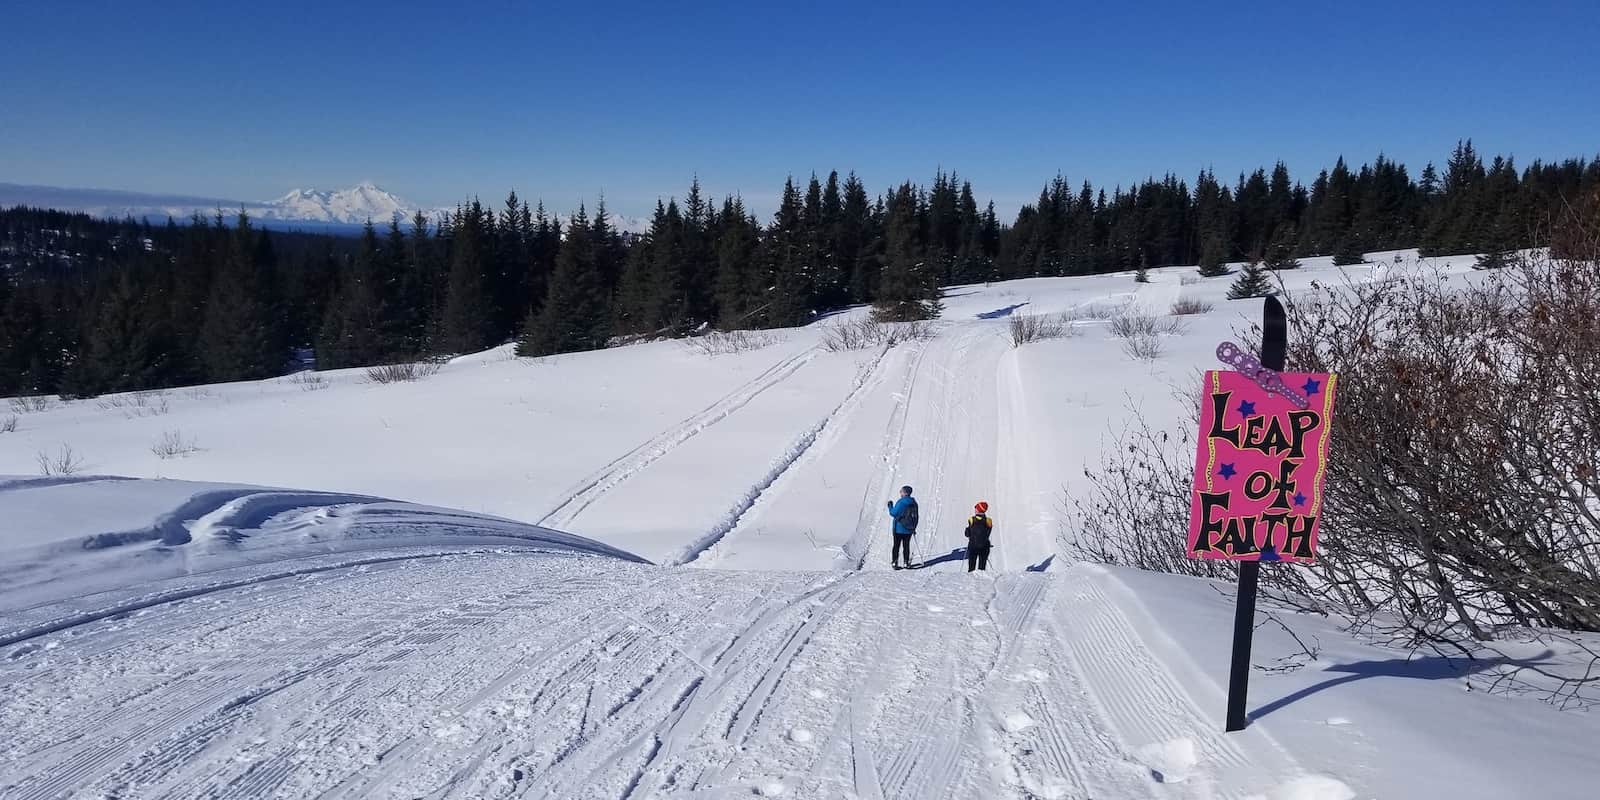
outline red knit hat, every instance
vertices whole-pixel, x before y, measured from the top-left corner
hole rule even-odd
[[[986,513],[989,507],[988,502],[980,501],[974,506],[975,510],[978,514],[982,514]]]

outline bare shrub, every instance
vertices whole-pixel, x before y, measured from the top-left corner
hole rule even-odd
[[[1600,187],[1596,187],[1569,205],[1550,227],[1550,245],[1548,257],[1568,262],[1593,263],[1600,257]]]
[[[190,387],[184,390],[185,396],[192,400],[200,400],[210,398],[213,394],[209,388],[201,386],[202,387]]]
[[[1115,337],[1129,339],[1140,337],[1156,337],[1162,335],[1178,335],[1187,332],[1187,326],[1179,319],[1169,317],[1165,318],[1141,311],[1129,311],[1111,319],[1107,330]]]
[[[1462,638],[1489,640],[1502,628],[1535,627],[1600,632],[1600,288],[1600,246],[1571,258],[1531,257],[1463,287],[1429,276],[1408,276],[1380,284],[1355,284],[1302,297],[1291,313],[1291,363],[1297,370],[1338,372],[1339,418],[1333,428],[1323,520],[1322,575],[1342,601],[1365,612],[1384,612],[1412,642],[1442,643]]]
[[[442,368],[442,364],[430,361],[420,361],[370,367],[365,370],[365,377],[371,383],[386,384],[418,381],[437,374]]]
[[[1171,305],[1170,314],[1174,316],[1196,315],[1211,312],[1214,308],[1214,304],[1193,298],[1180,298]]]
[[[301,390],[306,392],[327,389],[330,385],[324,376],[314,371],[306,370],[288,376],[287,381],[291,384],[298,386]]]
[[[1019,347],[1027,343],[1068,336],[1073,333],[1073,329],[1061,315],[1014,315],[1009,318],[1009,333],[1014,347]]]
[[[17,430],[19,419],[18,415],[10,415],[0,420],[0,433],[11,433]]]
[[[104,396],[96,400],[96,405],[103,410],[119,410],[128,418],[138,418],[164,415],[170,412],[170,393],[164,390],[149,390]]]
[[[933,337],[935,330],[934,324],[928,320],[915,320],[906,322],[890,323],[880,323],[883,344],[891,348],[906,342],[927,340]]]
[[[707,356],[711,356],[749,352],[762,349],[782,341],[782,337],[775,334],[760,331],[736,330],[734,331],[713,331],[684,340],[687,347],[693,351]]]
[[[12,410],[18,414],[43,412],[52,409],[56,404],[56,399],[47,395],[35,395],[11,398],[9,404]]]
[[[62,476],[71,475],[81,471],[85,463],[82,457],[73,450],[70,445],[62,444],[55,453],[43,450],[39,451],[36,455],[36,461],[39,466],[41,474],[45,476]]]
[[[1123,340],[1122,348],[1124,353],[1131,358],[1142,361],[1154,361],[1160,358],[1164,351],[1164,347],[1160,337],[1153,334],[1139,334]]]
[[[184,456],[200,451],[194,438],[185,438],[180,430],[173,430],[165,433],[151,448],[152,453],[163,460]]]
[[[1068,322],[1091,321],[1105,321],[1110,320],[1123,313],[1126,308],[1126,304],[1120,304],[1096,302],[1073,307],[1063,315],[1063,319]]]
[[[906,342],[924,340],[932,337],[935,331],[932,322],[925,320],[901,322],[877,322],[866,317],[822,327],[822,347],[831,352],[859,350],[882,346],[893,347]]]
[[[880,325],[867,318],[859,318],[854,320],[822,326],[822,347],[831,352],[837,352],[867,349],[881,343]]]

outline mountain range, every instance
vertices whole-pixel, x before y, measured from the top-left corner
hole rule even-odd
[[[289,228],[317,228],[341,233],[370,221],[383,226],[397,213],[407,220],[419,210],[435,221],[452,208],[422,208],[370,182],[363,182],[344,190],[295,189],[272,201],[243,201],[193,196],[151,194],[117,190],[68,188],[7,183],[0,183],[0,207],[22,205],[82,212],[96,217],[116,219],[130,217],[162,223],[168,216],[183,222],[196,214],[209,218],[219,213],[229,217],[242,209],[266,227]],[[640,233],[649,227],[646,220],[616,216],[612,221],[621,230]]]
[[[419,208],[369,182],[363,182],[351,188],[337,191],[296,189],[275,200],[261,205],[258,215],[264,219],[351,224],[363,224],[370,219],[375,223],[386,222],[397,214],[409,219]],[[429,217],[436,216],[440,210],[424,210]]]

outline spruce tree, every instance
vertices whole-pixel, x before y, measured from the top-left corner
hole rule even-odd
[[[617,333],[643,334],[681,328],[689,321],[688,301],[683,288],[687,279],[685,223],[675,200],[666,204],[658,203],[649,231],[629,249],[614,307]]]
[[[1275,293],[1270,279],[1261,261],[1253,258],[1245,266],[1239,276],[1230,287],[1227,298],[1234,300],[1268,296]]]
[[[747,276],[752,305],[748,313],[752,324],[757,327],[788,327],[810,321],[814,298],[814,277],[808,248],[811,242],[806,233],[802,196],[791,177],[786,183],[772,223],[765,232],[758,252],[757,265]]]
[[[532,228],[528,251],[528,275],[525,282],[528,294],[523,305],[526,312],[524,318],[536,316],[541,309],[548,295],[550,278],[554,271],[562,240],[562,231],[559,219],[548,214],[541,200],[533,211]]]
[[[412,306],[408,319],[407,341],[412,352],[419,353],[434,352],[437,348],[437,332],[443,306],[443,279],[437,255],[437,242],[428,218],[418,210],[412,218],[408,236],[405,268],[409,289],[407,295]]]
[[[849,273],[848,301],[857,303],[870,302],[875,298],[881,266],[879,254],[873,244],[878,237],[879,220],[874,215],[872,204],[860,179],[852,172],[845,179],[843,209],[837,237],[840,269]]]
[[[600,280],[594,232],[581,205],[579,211],[572,218],[551,279],[549,293],[540,312],[529,315],[516,348],[518,356],[537,356],[603,348],[609,339],[610,327],[607,293]]]
[[[618,288],[626,256],[626,247],[622,237],[612,224],[605,200],[603,196],[598,201],[595,215],[587,226],[591,243],[591,254],[600,282],[605,300],[608,304]]]
[[[874,317],[881,321],[895,322],[930,319],[938,316],[941,310],[939,298],[939,271],[928,261],[921,220],[922,200],[920,193],[908,182],[896,192],[885,229],[886,252],[877,298],[874,304]]]
[[[717,316],[720,326],[726,330],[749,327],[748,317],[751,311],[750,270],[757,256],[759,247],[759,226],[747,213],[740,198],[730,198],[725,201],[721,215],[723,228],[717,242],[717,273],[716,294]]]
[[[529,250],[533,233],[532,210],[511,190],[492,228],[493,248],[486,284],[493,316],[489,328],[491,341],[502,341],[511,336],[527,310],[529,302]]]
[[[1198,269],[1199,274],[1204,277],[1220,277],[1230,274],[1226,261],[1225,247],[1220,237],[1214,236],[1207,239],[1203,247]]]
[[[416,335],[421,325],[424,313],[420,281],[411,266],[411,255],[414,250],[401,226],[401,216],[397,213],[391,217],[390,224],[382,254],[383,274],[386,301],[389,305],[386,316],[387,333],[392,351],[407,356],[414,356],[423,352],[423,340]],[[427,230],[425,222],[418,235],[427,236]]]
[[[341,368],[394,362],[408,354],[404,322],[400,317],[394,283],[386,275],[388,264],[379,250],[375,231],[370,221],[365,226],[361,243],[353,263],[343,274],[334,299],[328,307],[318,344],[318,366],[324,368]]]
[[[275,291],[265,265],[257,262],[257,237],[246,212],[240,211],[234,231],[228,236],[227,255],[205,307],[205,320],[201,330],[201,359],[208,382],[224,382],[265,378],[278,374],[286,367],[288,352],[281,339],[274,310],[276,303]]]
[[[1366,263],[1359,239],[1353,233],[1342,237],[1333,256],[1333,265],[1338,266],[1345,266],[1358,265]]]
[[[485,271],[488,227],[486,220],[489,214],[476,200],[459,213],[451,227],[449,272],[438,343],[438,352],[450,354],[470,353],[483,349],[488,344],[491,325],[491,308],[485,285]]]
[[[715,207],[703,196],[697,175],[693,180],[682,209],[681,240],[680,286],[683,298],[685,321],[695,323],[709,321],[715,318],[716,244],[714,237]]]
[[[150,277],[144,269],[128,268],[108,278],[108,286],[100,293],[90,325],[84,334],[80,353],[67,377],[67,388],[73,395],[86,396],[160,387],[172,377],[172,342],[164,313],[145,290]]]
[[[650,263],[647,311],[655,330],[680,330],[691,321],[688,298],[685,292],[685,285],[689,280],[690,267],[687,262],[688,243],[684,220],[675,200],[669,200],[660,231],[650,249]]]
[[[1295,256],[1296,236],[1294,223],[1286,223],[1280,227],[1268,252],[1264,265],[1266,269],[1275,271],[1300,268],[1301,264]]]
[[[1474,262],[1474,268],[1481,270],[1500,269],[1510,266],[1515,263],[1516,236],[1514,232],[1516,215],[1511,202],[1508,200],[1501,204],[1500,212],[1488,224],[1480,237],[1482,252],[1477,255]]]
[[[1515,261],[1513,252],[1503,248],[1496,248],[1479,254],[1474,261],[1474,268],[1481,270],[1500,269],[1512,265]]]
[[[655,330],[651,306],[654,237],[648,232],[645,237],[633,244],[626,258],[615,299],[612,305],[614,317],[613,326],[618,334],[627,335],[643,334]],[[658,201],[657,220],[664,216],[664,209]]]
[[[1148,258],[1141,252],[1139,265],[1135,274],[1135,281],[1142,284],[1150,282]]]
[[[9,395],[45,394],[60,391],[66,365],[62,355],[77,349],[69,337],[73,321],[61,314],[60,290],[49,282],[27,287],[16,287],[0,314],[0,392]]]
[[[844,196],[838,173],[834,170],[829,175],[821,193],[820,216],[814,235],[818,241],[820,272],[817,282],[818,288],[818,303],[825,308],[842,306],[849,302],[850,263],[844,251],[846,247],[842,234],[844,214]]]

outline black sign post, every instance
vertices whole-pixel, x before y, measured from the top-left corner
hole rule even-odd
[[[1259,572],[1259,561],[1241,561],[1239,567],[1234,634],[1228,692],[1226,731],[1231,732],[1242,730],[1248,725],[1247,708],[1248,686]],[[1286,313],[1281,303],[1274,297],[1265,298],[1260,363],[1264,368],[1280,372],[1284,370],[1287,342]]]

